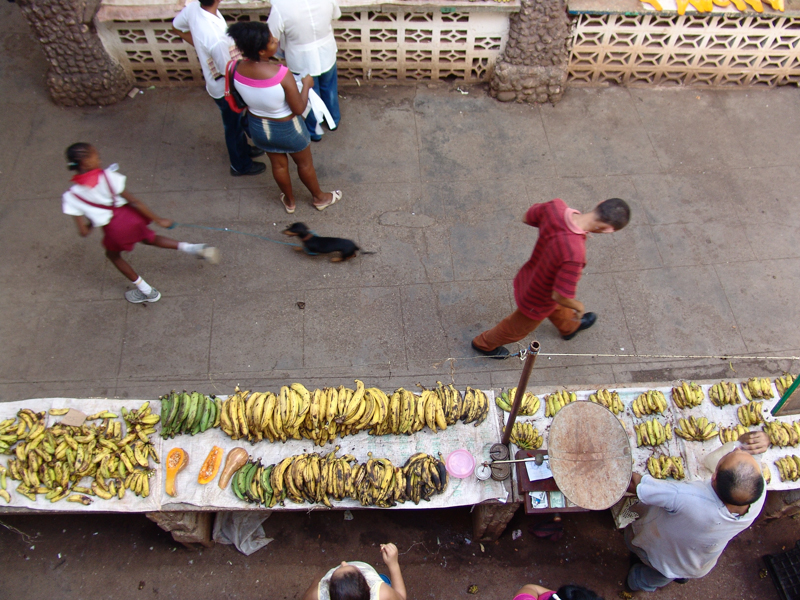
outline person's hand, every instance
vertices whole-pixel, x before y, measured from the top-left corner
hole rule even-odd
[[[576,315],[577,321],[581,319],[585,313],[585,307],[582,302],[578,301],[579,300],[574,300],[574,302],[577,306],[578,307],[574,307],[575,313],[576,311]]]
[[[159,218],[155,220],[156,224],[161,227],[166,229],[170,229],[173,225],[173,221],[168,219],[160,218]]]
[[[304,88],[308,88],[309,89],[313,88],[314,84],[314,80],[312,76],[308,75],[306,75],[301,80],[303,84]]]
[[[632,494],[636,494],[636,489],[638,485],[641,482],[642,476],[638,473],[633,472],[627,491]]]
[[[398,564],[398,550],[394,543],[389,543],[387,544],[381,544],[380,548],[383,560],[386,565],[390,567]]]
[[[768,435],[762,431],[752,431],[738,437],[738,440],[741,444],[743,450],[751,455],[762,454],[769,448],[770,443]]]

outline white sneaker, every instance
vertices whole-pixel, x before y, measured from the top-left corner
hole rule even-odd
[[[146,295],[138,289],[129,290],[125,292],[125,299],[132,303],[157,302],[161,298],[161,294],[153,287],[151,293]]]
[[[197,257],[207,261],[211,264],[218,264],[220,256],[219,250],[215,247],[204,245],[202,249],[198,252]]]

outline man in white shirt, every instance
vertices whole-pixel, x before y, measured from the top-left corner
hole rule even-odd
[[[220,109],[225,133],[225,138],[230,160],[230,172],[232,176],[253,175],[265,172],[266,164],[252,161],[252,157],[263,155],[264,151],[248,144],[245,132],[246,124],[243,115],[232,111],[224,98],[225,81],[224,76],[226,66],[231,57],[231,47],[235,47],[233,41],[227,34],[227,24],[217,8],[222,0],[199,0],[188,4],[173,20],[173,32],[188,43],[194,46],[201,64],[207,91]]]
[[[337,48],[333,30],[332,21],[340,18],[341,12],[337,0],[272,0],[270,12],[267,23],[272,35],[279,38],[281,48],[284,52],[287,66],[293,73],[301,75],[310,74],[314,79],[314,89],[328,109],[336,125],[340,123],[336,58]],[[317,122],[312,110],[306,118],[306,123],[312,141],[319,141],[322,137],[316,133]]]
[[[721,458],[710,480],[689,482],[658,480],[648,475],[634,473],[629,491],[636,493],[640,501],[634,509],[642,515],[625,532],[626,543],[638,560],[631,567],[626,580],[626,588],[630,591],[653,591],[676,580],[682,584],[687,579],[702,577],[712,570],[729,541],[752,524],[758,516],[766,499],[766,488],[759,463],[750,453],[765,450],[760,438],[761,432],[753,432],[745,442],[744,449],[738,448]]]

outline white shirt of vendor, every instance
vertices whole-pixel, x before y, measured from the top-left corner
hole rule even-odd
[[[106,178],[101,175],[97,178],[96,183],[93,187],[76,183],[62,196],[62,207],[63,213],[72,216],[86,216],[91,222],[94,227],[101,227],[107,225],[113,216],[112,206],[121,206],[127,204],[126,200],[118,195],[125,189],[126,177],[114,171],[107,169],[104,171]],[[92,203],[110,207],[107,209],[92,206],[80,200],[78,196]],[[113,193],[108,186],[106,176],[113,189]]]
[[[376,570],[369,564],[357,561],[348,561],[347,564],[358,568],[361,573],[365,578],[370,589],[370,600],[379,600],[380,587],[383,582]],[[329,570],[321,580],[318,587],[318,596],[319,600],[330,600],[329,587],[330,578],[335,570],[342,565],[339,565]]]
[[[332,69],[336,61],[337,48],[331,21],[341,17],[341,13],[337,0],[272,0],[270,13],[267,23],[272,35],[279,38],[281,48],[285,54],[286,64],[292,72],[303,75],[308,74],[316,77]]]
[[[691,482],[678,482],[657,480],[646,474],[635,490],[642,504],[635,506],[642,516],[632,524],[634,536],[632,544],[645,552],[652,567],[668,578],[699,578],[711,571],[729,541],[752,524],[760,513],[766,498],[766,486],[760,498],[752,504],[744,515],[732,514],[715,493],[710,480]]]
[[[173,19],[173,28],[183,32],[191,32],[193,41],[206,83],[206,90],[213,99],[221,99],[224,95],[225,83],[224,76],[225,68],[231,57],[231,47],[235,48],[234,42],[227,34],[227,24],[218,10],[215,15],[204,9],[198,1],[192,1]]]

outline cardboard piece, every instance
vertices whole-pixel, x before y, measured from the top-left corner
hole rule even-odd
[[[80,411],[75,409],[70,408],[68,412],[60,419],[60,423],[64,425],[70,426],[74,426],[79,427],[83,425],[86,419],[87,415]]]

